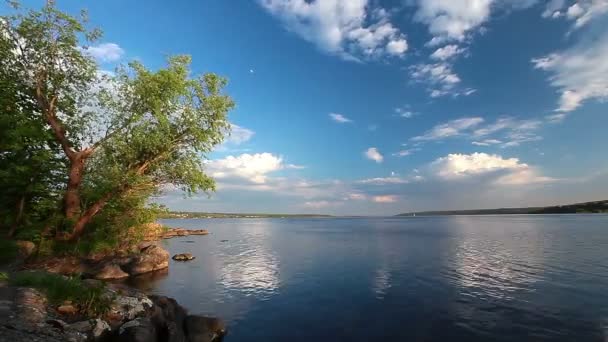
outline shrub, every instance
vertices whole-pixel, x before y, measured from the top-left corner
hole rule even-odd
[[[19,286],[32,287],[40,290],[45,293],[50,303],[54,305],[58,305],[66,301],[70,301],[76,305],[83,314],[90,316],[100,316],[107,312],[110,308],[114,298],[109,297],[106,293],[104,285],[98,287],[85,285],[79,278],[66,277],[59,275],[40,272],[22,272],[14,275],[9,280],[12,285]]]

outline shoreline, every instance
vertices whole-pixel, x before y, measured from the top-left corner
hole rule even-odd
[[[193,230],[178,228],[165,228],[155,222],[147,240],[139,244],[137,253],[121,251],[113,255],[100,257],[53,257],[27,262],[27,258],[35,253],[28,242],[16,261],[4,268],[0,280],[0,318],[4,323],[0,328],[0,335],[10,337],[12,342],[31,341],[121,341],[126,342],[147,341],[160,342],[176,340],[190,342],[221,342],[226,333],[226,326],[220,318],[188,314],[187,310],[170,297],[150,295],[135,284],[151,277],[168,276],[170,254],[160,244],[161,240],[192,235],[209,235],[205,229]],[[57,302],[53,297],[57,284],[78,286],[80,292],[95,293],[103,313],[91,314],[88,310],[92,302],[83,303],[71,300]]]

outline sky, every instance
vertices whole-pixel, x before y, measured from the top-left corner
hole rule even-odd
[[[105,36],[89,50],[104,71],[136,59],[153,69],[164,67],[167,55],[191,54],[193,73],[215,72],[230,79],[226,91],[237,103],[229,117],[234,129],[227,141],[201,161],[217,183],[217,192],[186,197],[170,187],[156,200],[174,210],[214,212],[315,213],[339,215],[391,215],[409,211],[553,205],[608,198],[608,102],[608,0],[267,0],[145,1],[58,1],[59,7],[73,14],[87,8],[91,25],[102,28]],[[39,6],[42,1],[29,1],[26,5]]]

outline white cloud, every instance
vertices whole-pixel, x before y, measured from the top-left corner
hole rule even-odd
[[[418,7],[414,19],[425,24],[426,24],[433,38],[428,45],[435,46],[448,41],[464,41],[470,33],[482,27],[485,22],[489,20],[492,10],[496,8],[505,8],[510,9],[525,8],[534,4],[537,0],[417,0]]]
[[[412,148],[408,149],[404,149],[399,151],[395,153],[393,153],[393,156],[402,157],[408,156],[414,153],[415,152],[421,150],[418,148]]]
[[[223,159],[211,160],[206,163],[206,167],[211,176],[217,179],[238,178],[257,184],[262,184],[266,183],[268,174],[285,168],[282,158],[269,153],[265,153],[249,154],[245,153],[238,156],[229,156]]]
[[[473,141],[472,144],[478,146],[489,146],[493,145],[502,144],[502,141],[495,139],[484,139],[486,140],[478,141]]]
[[[402,108],[400,107],[394,109],[397,116],[404,118],[409,119],[418,114],[410,110],[408,106]]]
[[[493,0],[419,0],[415,19],[428,25],[429,30],[431,34],[439,39],[461,41],[465,39],[467,32],[478,27],[486,21],[490,14],[490,7]]]
[[[438,62],[440,63],[428,64],[423,63],[414,65],[410,67],[410,74],[413,80],[413,81],[428,84],[431,97],[438,97],[447,95],[458,96],[462,95],[467,96],[471,94],[476,90],[472,89],[467,89],[461,90],[456,87],[461,81],[460,77],[452,70],[452,65],[444,62]]]
[[[597,34],[590,34],[590,38],[564,51],[555,53],[532,61],[535,67],[551,73],[549,80],[552,86],[558,89],[561,94],[556,112],[564,113],[574,111],[586,101],[593,99],[604,101],[608,99],[608,25],[600,28]],[[548,118],[552,121],[560,121],[564,117],[559,115]]]
[[[239,126],[235,124],[231,124],[231,133],[229,137],[227,138],[227,142],[236,145],[238,145],[248,141],[254,136],[255,132],[249,129]]]
[[[390,21],[388,12],[384,9],[372,6],[367,0],[259,0],[260,4],[270,13],[281,20],[288,30],[295,33],[304,39],[315,44],[321,50],[350,60],[354,60],[392,56],[402,56],[407,50],[408,46],[405,36]]]
[[[553,181],[554,179],[539,175],[537,170],[524,163],[522,163],[516,158],[510,158],[506,159],[499,155],[482,153],[474,153],[472,154],[450,154],[444,157],[439,158],[430,164],[430,168],[437,177],[444,180],[454,180],[463,179],[490,174],[495,174],[497,178],[494,179],[493,183],[499,185],[515,185],[546,182]]]
[[[380,195],[378,196],[374,196],[372,197],[372,201],[376,203],[394,203],[398,201],[398,196],[392,195]]]
[[[543,17],[548,18],[559,18],[564,17],[574,22],[574,29],[580,28],[591,22],[593,20],[607,13],[608,13],[608,0],[579,0],[570,5],[567,4],[565,0],[553,0],[546,4],[545,10],[542,14]]]
[[[536,141],[543,139],[535,133],[542,126],[543,122],[535,119],[530,119],[522,120],[511,117],[503,117],[499,118],[494,122],[483,125],[485,119],[478,117],[468,117],[450,121],[437,125],[422,135],[411,138],[410,140],[420,142],[442,140],[448,138],[461,137],[472,140],[473,145],[481,146],[500,145],[504,148],[518,146],[522,143]],[[499,137],[491,137],[496,134]]]
[[[472,128],[477,126],[484,122],[484,119],[480,117],[467,117],[464,118],[453,120],[446,123],[437,125],[423,135],[414,137],[410,140],[415,141],[421,141],[440,140],[445,138],[452,137],[460,135],[465,131]]]
[[[348,201],[349,200],[354,200],[359,201],[368,199],[366,198],[368,197],[364,194],[360,193],[352,193],[347,196]]]
[[[344,204],[341,202],[336,202],[323,200],[321,201],[308,201],[304,203],[304,206],[308,208],[318,209],[329,208],[327,207],[332,207]]]
[[[84,49],[85,51],[100,62],[115,62],[121,59],[125,51],[118,45],[114,43],[103,43],[96,46],[90,46]]]
[[[364,154],[367,158],[376,162],[376,163],[380,163],[383,161],[383,157],[381,153],[379,152],[377,148],[373,147],[371,147],[365,151]]]
[[[462,48],[461,49],[458,45],[452,44],[451,45],[447,45],[443,47],[436,49],[430,56],[432,59],[444,61],[463,53],[466,50]]]
[[[330,113],[329,116],[333,121],[340,123],[351,123],[352,121],[343,115],[338,113]]]
[[[393,176],[389,177],[382,177],[365,179],[357,181],[357,183],[362,184],[380,185],[395,184],[405,184],[409,182],[408,180],[401,178]]]

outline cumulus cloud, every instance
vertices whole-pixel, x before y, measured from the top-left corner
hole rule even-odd
[[[121,59],[124,54],[124,50],[117,44],[113,43],[103,43],[98,45],[85,48],[86,53],[87,53],[100,62],[115,62]]]
[[[285,168],[282,158],[269,153],[265,153],[249,154],[245,153],[238,156],[230,156],[220,159],[208,161],[206,167],[211,176],[220,180],[230,178],[239,178],[257,184],[262,184],[266,182],[268,174]]]
[[[367,158],[376,162],[377,163],[381,163],[383,160],[384,159],[382,154],[378,151],[378,149],[374,147],[369,147],[364,153],[364,154]]]
[[[330,113],[329,116],[333,121],[340,123],[351,123],[352,121],[343,115],[338,113]]]
[[[416,3],[418,7],[414,19],[427,25],[430,33],[434,36],[429,45],[433,46],[450,41],[464,41],[470,33],[481,28],[484,23],[488,21],[493,9],[511,9],[526,8],[536,3],[536,0],[417,0]]]
[[[576,45],[561,52],[556,52],[543,57],[532,60],[535,68],[550,72],[549,83],[560,92],[559,104],[555,112],[559,112],[547,119],[553,121],[559,121],[565,117],[564,113],[573,111],[580,107],[585,101],[594,99],[604,101],[608,99],[608,20],[604,20],[606,26],[598,27],[597,31],[589,32],[590,36]]]
[[[480,117],[466,117],[464,118],[452,120],[446,123],[440,124],[434,127],[422,135],[414,137],[410,140],[415,141],[424,141],[439,140],[447,138],[461,135],[465,131],[477,126],[484,122],[484,119]]]
[[[281,20],[287,29],[314,44],[323,51],[340,56],[346,59],[355,60],[393,56],[402,56],[408,49],[406,37],[390,22],[389,13],[384,9],[374,6],[367,0],[262,0],[258,1],[267,11]]]
[[[437,177],[444,180],[456,180],[469,178],[482,175],[493,174],[497,176],[492,183],[499,185],[516,185],[554,181],[552,178],[541,176],[537,170],[524,163],[522,163],[516,158],[503,158],[501,155],[481,153],[474,153],[472,154],[450,154],[444,157],[439,158],[430,164],[430,168]]]
[[[608,0],[580,0],[576,1],[570,5],[564,0],[553,0],[548,2],[542,15],[544,18],[565,18],[572,21],[574,29],[580,28],[591,22],[593,20],[607,13],[608,13]]]

